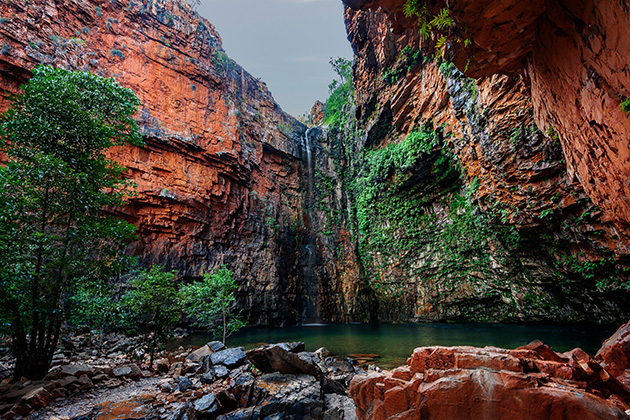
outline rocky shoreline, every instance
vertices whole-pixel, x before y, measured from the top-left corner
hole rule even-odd
[[[630,322],[620,328],[593,358],[579,348],[560,355],[539,340],[513,350],[490,347],[418,347],[404,366],[386,372],[373,365],[360,365],[351,359],[336,359],[324,348],[307,353],[302,342],[271,344],[247,351],[242,348],[226,348],[217,340],[200,347],[163,352],[154,364],[154,370],[149,370],[139,341],[113,335],[107,336],[99,348],[108,348],[106,357],[98,357],[97,340],[79,336],[66,344],[66,349],[55,356],[54,366],[43,381],[22,381],[12,384],[7,376],[0,385],[0,416],[7,419],[103,420],[284,419],[342,420],[363,419],[417,419],[448,420],[484,418],[518,420],[546,418],[557,420],[628,419],[630,415]],[[8,375],[7,359],[3,359],[2,376]]]
[[[111,334],[103,345],[109,348],[107,357],[97,357],[97,350],[90,347],[84,350],[59,352],[55,358],[54,366],[43,381],[19,381],[11,385],[8,376],[0,386],[0,416],[7,419],[107,420],[122,419],[158,419],[179,420],[203,418],[238,419],[278,416],[277,418],[332,419],[356,419],[354,404],[346,393],[353,376],[367,372],[349,360],[337,360],[322,348],[315,352],[304,352],[304,343],[284,343],[269,345],[245,352],[243,348],[225,348],[222,343],[215,341],[196,349],[180,349],[163,353],[155,363],[153,372],[148,369],[138,342]],[[86,345],[85,339],[78,338],[74,342]],[[370,370],[378,369],[371,365]]]

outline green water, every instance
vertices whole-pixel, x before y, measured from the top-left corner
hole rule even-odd
[[[389,368],[403,364],[416,347],[439,345],[444,346],[470,345],[479,347],[494,346],[505,348],[516,348],[537,339],[541,340],[558,352],[563,352],[579,347],[591,355],[595,354],[602,344],[614,331],[603,328],[595,328],[549,325],[476,324],[348,324],[342,325],[304,326],[277,328],[250,328],[242,330],[228,338],[227,345],[231,347],[240,346],[250,349],[265,343],[274,343],[292,341],[304,341],[307,351],[313,351],[321,347],[325,347],[336,355],[344,357],[349,354],[368,353],[381,355],[376,364],[384,368]],[[208,334],[193,334],[173,344],[187,346],[200,346],[213,339]]]

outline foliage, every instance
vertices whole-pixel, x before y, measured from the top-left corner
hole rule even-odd
[[[235,295],[238,287],[231,271],[222,265],[222,267],[204,275],[202,280],[182,287],[181,291],[186,314],[195,319],[197,325],[211,329],[216,337],[222,337],[224,345],[227,336],[245,326],[239,315],[233,312],[233,306],[236,300]]]
[[[621,104],[621,110],[627,113],[630,113],[630,98],[627,98],[629,99],[625,99]]]
[[[174,273],[166,271],[160,266],[155,266],[150,269],[142,271],[139,276],[129,282],[131,287],[122,297],[120,304],[122,309],[124,325],[131,331],[138,334],[149,335],[150,339],[150,365],[152,366],[155,352],[158,345],[163,343],[168,339],[170,329],[178,322],[181,312],[181,298],[176,286],[176,277]]]
[[[221,50],[215,50],[213,53],[213,63],[214,65],[220,73],[226,73],[233,70],[235,68],[235,64],[233,60],[229,57],[225,51]]]
[[[352,61],[340,57],[340,58],[330,60],[331,65],[339,77],[339,80],[334,80],[329,86],[329,97],[326,103],[324,111],[324,122],[330,126],[340,126],[345,117],[344,108],[348,102],[352,102],[351,98],[354,93],[352,81]]]
[[[23,93],[12,98],[12,107],[0,119],[2,139],[0,145],[10,159],[6,166],[0,169],[0,284],[3,292],[0,298],[0,333],[11,334],[16,362],[15,376],[39,379],[45,375],[57,345],[61,326],[70,308],[67,300],[81,283],[106,277],[120,268],[127,260],[119,258],[118,249],[134,237],[134,226],[106,215],[101,210],[122,205],[129,184],[121,180],[123,168],[104,156],[104,151],[113,145],[141,144],[141,137],[133,116],[140,102],[131,91],[118,85],[113,79],[105,79],[86,72],[74,72],[45,66],[35,67],[30,83],[22,87]]]
[[[410,71],[418,63],[422,62],[423,58],[421,50],[414,51],[411,46],[407,45],[402,50],[398,56],[396,63],[384,72],[383,76],[383,80],[386,84],[390,85],[399,80],[402,76]]]

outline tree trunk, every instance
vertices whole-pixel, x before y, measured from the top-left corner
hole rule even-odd
[[[225,347],[226,339],[226,312],[224,308],[222,312],[223,316],[223,344]]]
[[[23,377],[30,380],[40,380],[44,378],[48,372],[51,361],[46,356],[43,352],[30,353],[27,349],[17,355],[15,368],[13,378],[14,381],[18,381]]]

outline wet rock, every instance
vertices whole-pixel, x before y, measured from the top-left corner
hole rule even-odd
[[[243,348],[232,348],[220,351],[210,354],[210,359],[213,365],[223,365],[229,368],[237,367],[245,363],[247,359],[246,355]]]
[[[313,376],[319,379],[323,378],[322,372],[313,359],[312,353],[300,353],[299,355],[292,353],[277,345],[274,345],[248,351],[247,356],[250,361],[256,368],[265,373],[278,372],[288,374],[305,374]]]

